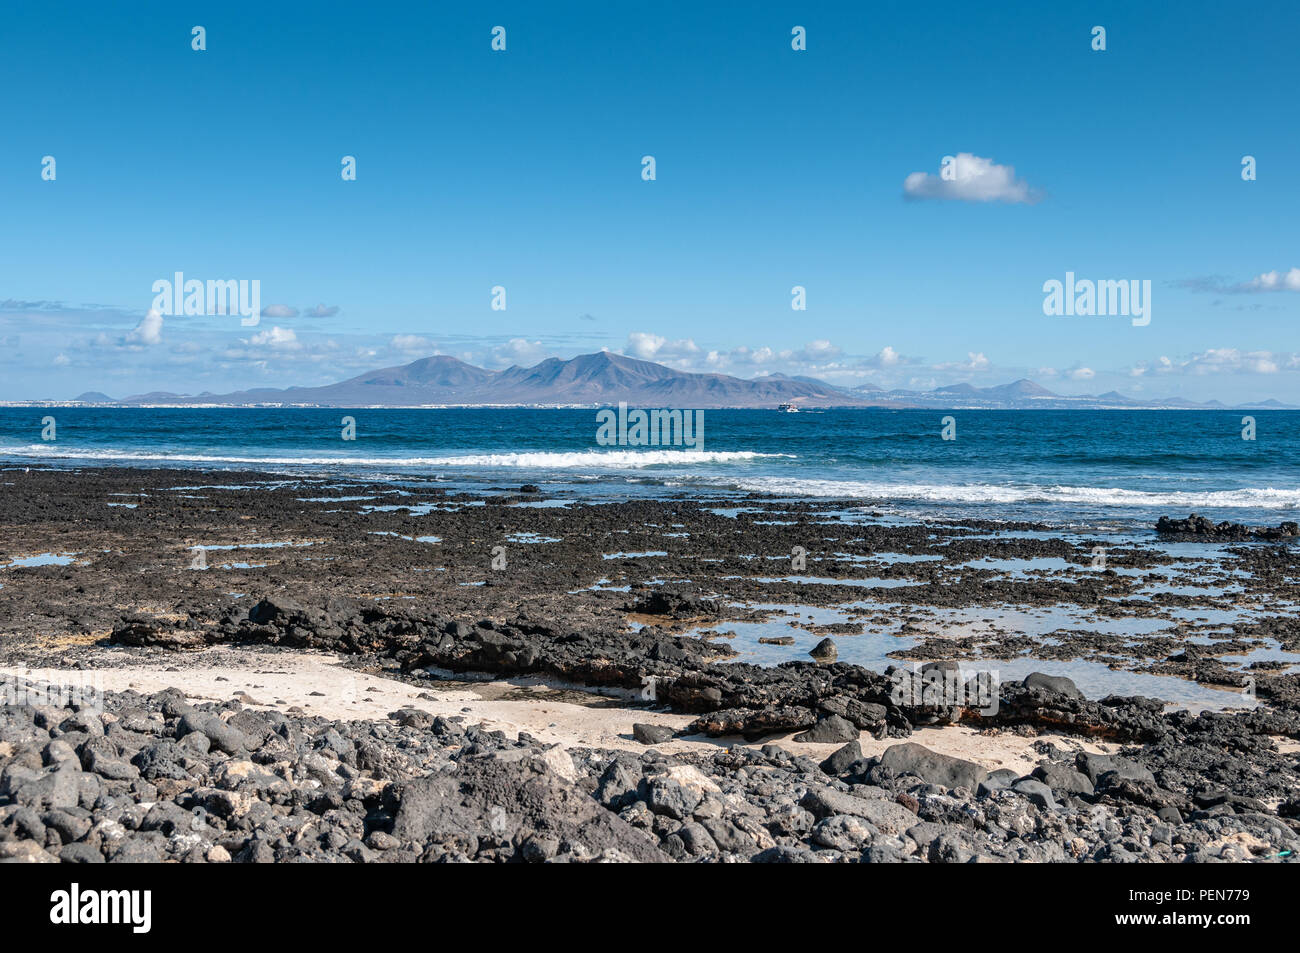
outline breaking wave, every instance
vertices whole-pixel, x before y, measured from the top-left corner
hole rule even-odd
[[[748,491],[775,495],[904,501],[1004,504],[1025,503],[1062,503],[1117,507],[1236,508],[1287,510],[1300,507],[1300,491],[1253,487],[1214,491],[1147,491],[1108,487],[1087,487],[1056,485],[922,484],[845,481],[773,477],[759,480],[709,480]]]
[[[0,447],[0,456],[13,460],[56,460],[134,463],[138,462],[228,465],[318,466],[374,466],[404,468],[451,467],[487,467],[553,469],[636,469],[653,466],[720,464],[791,455],[761,453],[749,451],[634,450],[554,452],[547,451],[439,456],[328,456],[306,455],[248,456],[104,449],[84,449],[32,444],[26,447]]]

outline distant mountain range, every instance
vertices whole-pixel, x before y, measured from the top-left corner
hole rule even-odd
[[[529,368],[514,366],[500,372],[480,368],[448,356],[436,356],[370,372],[336,383],[317,387],[261,388],[224,394],[179,395],[160,391],[115,399],[94,391],[75,398],[80,403],[141,406],[252,405],[349,407],[486,406],[608,406],[624,401],[635,407],[728,408],[776,408],[782,404],[801,409],[840,407],[877,407],[959,409],[1055,409],[1228,408],[1218,401],[1199,403],[1183,399],[1140,400],[1112,392],[1096,396],[1060,396],[1027,379],[989,388],[960,383],[927,391],[884,390],[869,384],[848,390],[814,378],[772,374],[748,380],[722,374],[682,372],[654,363],[604,351],[564,360],[551,358]],[[1285,409],[1291,406],[1273,400],[1236,406],[1242,409]]]

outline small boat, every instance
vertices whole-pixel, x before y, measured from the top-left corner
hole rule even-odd
[[[792,404],[786,403],[778,405],[778,412],[795,413],[799,412],[799,408]]]

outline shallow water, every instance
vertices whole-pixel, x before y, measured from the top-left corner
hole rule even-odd
[[[0,565],[0,569],[11,568],[28,568],[55,565],[63,566],[72,564],[78,554],[64,554],[48,552],[31,556],[14,558],[9,564]]]
[[[1080,659],[1060,660],[1020,656],[1012,658],[958,658],[958,663],[967,677],[977,671],[993,672],[1002,680],[1019,680],[1034,672],[1067,676],[1088,699],[1098,700],[1108,695],[1140,695],[1195,709],[1249,708],[1256,703],[1238,691],[1209,687],[1181,678],[1111,668],[1104,663]],[[811,632],[794,624],[798,622],[819,625],[850,622],[854,609],[876,612],[890,608],[877,603],[860,603],[852,608],[791,607],[773,604],[746,604],[750,607],[792,612],[763,622],[728,622],[692,630],[691,635],[715,628],[724,633],[735,632],[735,638],[712,640],[729,646],[740,654],[730,661],[772,666],[788,661],[811,661],[808,652],[827,635]],[[1024,612],[1011,609],[942,609],[936,630],[951,635],[981,634],[990,622],[1017,633],[1037,635],[1037,643],[1047,646],[1061,643],[1045,633],[1065,628],[1081,628],[1118,635],[1152,633],[1168,627],[1169,622],[1157,619],[1109,620],[1057,608]],[[870,622],[862,635],[829,634],[838,647],[838,660],[881,672],[892,666],[903,668],[922,664],[890,656],[918,645],[919,637],[896,634],[898,626],[882,630]],[[794,645],[785,646],[759,643],[759,637],[793,637]],[[1248,660],[1280,657],[1275,649],[1238,658]]]
[[[799,575],[789,575],[787,576],[753,577],[727,576],[721,578],[731,580],[743,578],[755,582],[768,584],[781,582],[803,584],[852,586],[864,588],[891,588],[914,585],[914,580],[904,579],[889,579],[876,577],[864,578],[840,578]]]
[[[508,542],[523,544],[544,544],[562,542],[560,538],[544,536],[538,533],[532,532],[516,532],[505,537]]]

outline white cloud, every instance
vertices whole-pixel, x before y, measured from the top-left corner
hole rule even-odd
[[[1294,267],[1283,275],[1276,270],[1264,273],[1241,286],[1241,290],[1250,291],[1300,291],[1300,268]]]
[[[291,329],[285,329],[275,326],[268,331],[259,332],[253,335],[249,343],[255,346],[262,346],[289,349],[299,347],[295,332]]]
[[[125,336],[123,343],[127,345],[149,346],[159,344],[161,340],[161,333],[163,325],[163,316],[151,308],[137,326]]]
[[[829,381],[850,384],[922,363],[920,359],[905,355],[888,345],[870,357],[846,354],[842,347],[827,339],[816,339],[797,347],[778,347],[767,345],[741,345],[726,350],[718,349],[704,350],[691,339],[671,340],[663,336],[644,332],[630,334],[624,352],[640,359],[656,361],[680,370],[733,374],[743,377],[775,373],[823,377]],[[992,366],[984,355],[971,353],[970,361],[949,366],[966,372],[987,369]]]
[[[661,336],[643,332],[631,332],[624,350],[628,355],[645,360],[664,361],[662,360],[692,358],[700,353],[700,349],[692,339],[680,339],[672,342]]]
[[[992,363],[983,352],[968,352],[968,360],[964,362],[947,362],[934,365],[934,370],[945,371],[959,371],[984,372],[992,369]]]
[[[974,202],[999,202],[1033,204],[1042,197],[1025,182],[1016,178],[1014,167],[998,165],[991,160],[968,153],[958,153],[952,160],[945,171],[942,167],[939,176],[917,171],[909,174],[904,181],[904,195],[911,199],[932,199]]]
[[[493,349],[492,356],[497,362],[506,362],[523,366],[530,366],[537,363],[548,356],[549,350],[539,341],[530,342],[522,338],[513,338],[508,342]]]
[[[1284,273],[1277,270],[1262,273],[1247,281],[1229,284],[1223,276],[1205,277],[1186,279],[1174,283],[1178,286],[1199,293],[1224,294],[1250,294],[1285,291],[1300,292],[1300,267],[1293,267]]]
[[[902,354],[893,347],[887,345],[874,355],[858,362],[860,365],[877,370],[887,371],[896,368],[900,369],[908,365],[917,365],[923,363],[922,359]]]
[[[1069,371],[1069,377],[1074,380],[1091,380],[1096,376],[1094,371],[1090,368],[1086,367],[1079,367]]]
[[[422,336],[405,334],[394,336],[390,343],[393,349],[404,352],[431,352],[435,349],[433,342]]]
[[[725,353],[722,357],[722,364],[733,364],[755,366],[768,364],[775,358],[776,352],[771,347],[763,346],[756,348],[751,348],[747,346],[741,346]]]
[[[1151,372],[1159,374],[1184,374],[1201,376],[1215,374],[1256,374],[1265,375],[1276,374],[1283,370],[1300,370],[1300,354],[1259,350],[1246,352],[1235,348],[1212,348],[1189,355],[1180,360],[1173,360],[1163,355],[1154,363],[1140,362],[1129,370],[1130,376],[1139,377]]]
[[[818,339],[807,344],[800,349],[780,352],[779,357],[783,360],[797,362],[803,364],[822,364],[833,361],[842,355],[842,349],[825,339]]]

